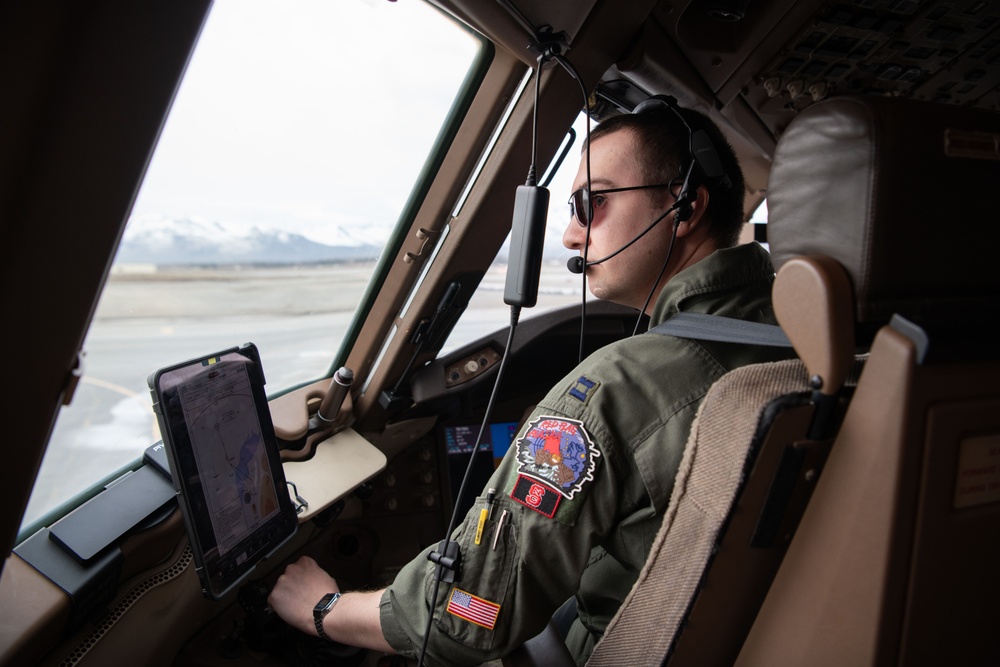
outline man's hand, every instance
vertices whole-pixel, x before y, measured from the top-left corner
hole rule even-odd
[[[269,605],[289,625],[311,636],[318,636],[313,618],[313,608],[325,594],[340,592],[337,582],[310,557],[303,557],[289,566],[276,582],[268,598]],[[379,606],[383,591],[349,592],[337,604],[327,617],[324,626],[327,635],[338,642],[391,654],[395,652],[382,635]]]
[[[276,582],[268,598],[269,605],[283,620],[293,627],[312,636],[318,636],[313,619],[313,609],[316,604],[325,594],[340,592],[337,582],[328,574],[311,558],[305,556],[296,562],[289,565]]]

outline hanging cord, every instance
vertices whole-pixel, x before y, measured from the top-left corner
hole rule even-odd
[[[532,127],[531,155],[528,176],[525,184],[532,186],[536,185],[537,140],[538,124],[538,109],[540,94],[540,86],[541,70],[548,58],[546,53],[543,53],[537,57],[537,66],[535,70],[534,77],[535,81],[533,106]]]
[[[564,57],[560,55],[554,55],[552,59],[563,67],[579,84],[583,95],[586,120],[585,153],[586,185],[588,193],[592,190],[591,175],[591,156],[590,147],[591,117],[590,98],[579,74],[571,63]],[[586,264],[588,257],[592,217],[589,211],[583,253],[584,268],[581,278],[582,283],[581,316],[578,356],[578,363],[582,362],[584,354],[584,340],[586,316],[587,290]],[[590,206],[589,195],[588,197],[588,206]]]
[[[632,335],[636,335],[646,310],[656,289],[666,270],[670,260],[680,222],[679,218],[679,214],[675,209],[674,216],[673,227],[666,257],[656,279],[653,284],[640,312],[633,330]]]
[[[510,313],[510,325],[506,347],[498,369],[492,392],[487,405],[481,426],[460,486],[446,532],[442,549],[445,553],[441,556],[447,556],[448,550],[447,546],[451,541],[451,536],[457,522],[458,512],[482,442],[483,435],[487,429],[502,380],[511,353],[514,334],[519,319],[521,308],[518,306],[511,306]],[[436,570],[431,602],[418,661],[418,667],[422,667],[425,657],[440,585],[448,565],[439,562]]]
[[[511,305],[510,316],[510,326],[506,348],[499,367],[491,395],[487,404],[479,432],[459,488],[444,539],[439,546],[439,551],[434,551],[427,557],[437,564],[430,606],[417,666],[422,667],[425,658],[434,615],[437,603],[440,584],[445,578],[445,570],[456,570],[460,565],[461,555],[457,543],[452,541],[451,537],[458,520],[458,514],[482,441],[483,436],[487,429],[507,364],[511,354],[514,333],[520,316],[521,305]],[[535,75],[534,104],[533,109],[531,159],[526,185],[532,187],[536,186],[536,170],[538,115],[541,71],[546,61],[553,56],[554,51],[544,50],[538,57]],[[530,261],[524,257],[524,262]]]

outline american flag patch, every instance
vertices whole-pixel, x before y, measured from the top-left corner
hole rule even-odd
[[[491,630],[493,630],[501,607],[497,604],[471,594],[458,588],[454,588],[447,606],[448,612],[463,619]]]

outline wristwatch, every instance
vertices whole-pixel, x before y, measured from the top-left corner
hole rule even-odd
[[[320,601],[315,606],[313,610],[314,622],[318,635],[322,638],[332,641],[325,632],[323,626],[323,622],[326,616],[332,609],[341,597],[341,593],[328,593],[322,597]]]

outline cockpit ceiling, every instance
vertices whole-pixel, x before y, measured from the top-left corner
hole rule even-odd
[[[688,104],[723,110],[737,107],[753,111],[754,123],[761,122],[775,140],[797,112],[826,97],[849,94],[881,94],[1000,110],[1000,2],[985,0],[859,0],[835,2],[812,0],[660,0],[632,41],[633,45],[603,77],[598,116],[615,112],[615,107],[628,108],[648,94],[669,93]],[[592,3],[512,1],[531,22],[567,32],[571,59],[576,45],[572,42],[586,20],[580,16]],[[608,34],[625,26],[607,25]]]
[[[743,68],[726,79],[710,77],[709,82],[724,102],[736,94],[742,95],[772,127],[786,125],[793,115],[814,102],[835,95],[871,93],[996,109],[1000,100],[1000,69],[996,65],[1000,52],[1000,3],[977,0],[962,2],[930,2],[918,0],[858,0],[853,3],[824,3],[809,21],[796,21],[800,27],[774,48],[760,49],[768,52],[748,54],[760,65]],[[711,67],[702,71],[712,74]]]

